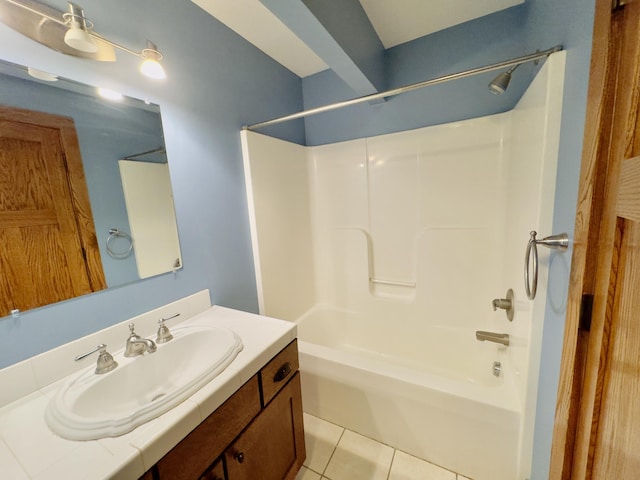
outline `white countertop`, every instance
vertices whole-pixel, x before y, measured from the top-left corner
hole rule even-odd
[[[120,479],[137,479],[227,399],[265,364],[296,337],[296,327],[294,323],[216,306],[208,308],[208,292],[195,295],[119,324],[0,371],[0,429],[0,477],[11,480],[32,479],[62,480],[115,478]],[[99,343],[124,346],[128,333],[127,325],[131,320],[136,322],[136,331],[143,337],[152,338],[157,319],[173,315],[177,310],[182,316],[166,324],[170,328],[180,323],[196,325],[212,325],[231,329],[241,337],[244,347],[233,362],[217,377],[189,398],[168,412],[119,437],[88,441],[70,441],[55,435],[45,423],[44,412],[49,400],[66,380],[79,374],[78,369],[95,368],[95,354],[76,365],[73,359],[76,355],[92,349]],[[108,348],[117,359],[124,348]],[[181,303],[195,298],[196,307]]]

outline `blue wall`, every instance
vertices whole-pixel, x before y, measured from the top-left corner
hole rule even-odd
[[[508,91],[500,97],[490,93],[487,86],[498,72],[493,72],[419,90],[389,98],[384,102],[371,105],[366,103],[306,118],[306,136],[308,145],[317,145],[422,127],[506,111],[513,107],[535,75],[532,63],[519,68]],[[531,53],[531,47],[523,45],[522,28],[525,7],[519,6],[388,49],[385,54],[387,89],[398,87]],[[304,105],[307,109],[355,97],[347,85],[330,70],[303,79]],[[532,50],[551,48],[554,44],[551,39]]]
[[[180,271],[24,313],[17,319],[7,317],[0,319],[0,368],[208,287],[215,303],[250,311],[258,311],[245,194],[239,130],[242,125],[301,110],[301,80],[187,0],[114,0],[110,1],[84,0],[82,6],[98,32],[131,48],[142,49],[148,37],[164,52],[168,79],[160,84],[147,79],[137,72],[138,58],[118,52],[118,63],[92,62],[59,54],[0,25],[0,59],[28,65],[89,84],[108,88],[161,105],[166,145],[169,159],[184,266]],[[280,126],[271,133],[298,143],[304,143],[303,124],[299,122]],[[60,10],[66,10],[66,0],[47,1]]]

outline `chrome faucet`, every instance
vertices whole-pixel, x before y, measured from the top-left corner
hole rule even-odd
[[[150,339],[145,339],[141,337],[134,332],[134,323],[129,324],[130,334],[126,342],[126,346],[124,356],[127,357],[132,357],[141,355],[146,352],[151,353],[155,352],[157,348],[156,344]]]
[[[476,339],[479,341],[488,341],[501,344],[505,346],[509,346],[510,342],[509,334],[503,333],[499,333],[483,331],[476,331]]]

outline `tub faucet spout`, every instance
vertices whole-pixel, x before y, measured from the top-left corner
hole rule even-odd
[[[509,346],[510,342],[509,334],[503,333],[499,333],[484,331],[476,331],[476,339],[479,341],[488,341],[501,344],[505,346]]]

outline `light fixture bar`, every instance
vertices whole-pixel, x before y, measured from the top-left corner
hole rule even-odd
[[[138,52],[110,40],[102,36],[94,31],[88,31],[89,35],[94,38],[100,41],[104,42],[113,47],[130,54],[138,57],[142,58],[142,52]]]
[[[22,3],[15,0],[4,0],[7,2],[16,6],[24,9],[30,12],[41,16],[49,20],[64,26],[66,25],[65,21],[61,18],[57,18]]]
[[[561,45],[554,46],[556,47],[504,61],[447,75],[381,92],[367,95],[307,110],[255,124],[242,126],[242,130],[254,130],[276,124],[354,105],[394,96],[429,86],[447,82],[453,80],[488,72],[541,59],[563,49]]]
[[[71,15],[67,12],[62,12],[50,6],[34,1],[29,1],[25,2],[18,0],[3,0],[6,2],[59,25],[69,27],[65,17]],[[145,58],[145,50],[137,51],[112,41],[95,32],[89,27],[86,31],[91,38],[102,42],[122,51],[140,58]],[[161,59],[163,54],[156,50]],[[87,20],[83,16],[82,19]],[[76,5],[77,8],[82,8]]]

